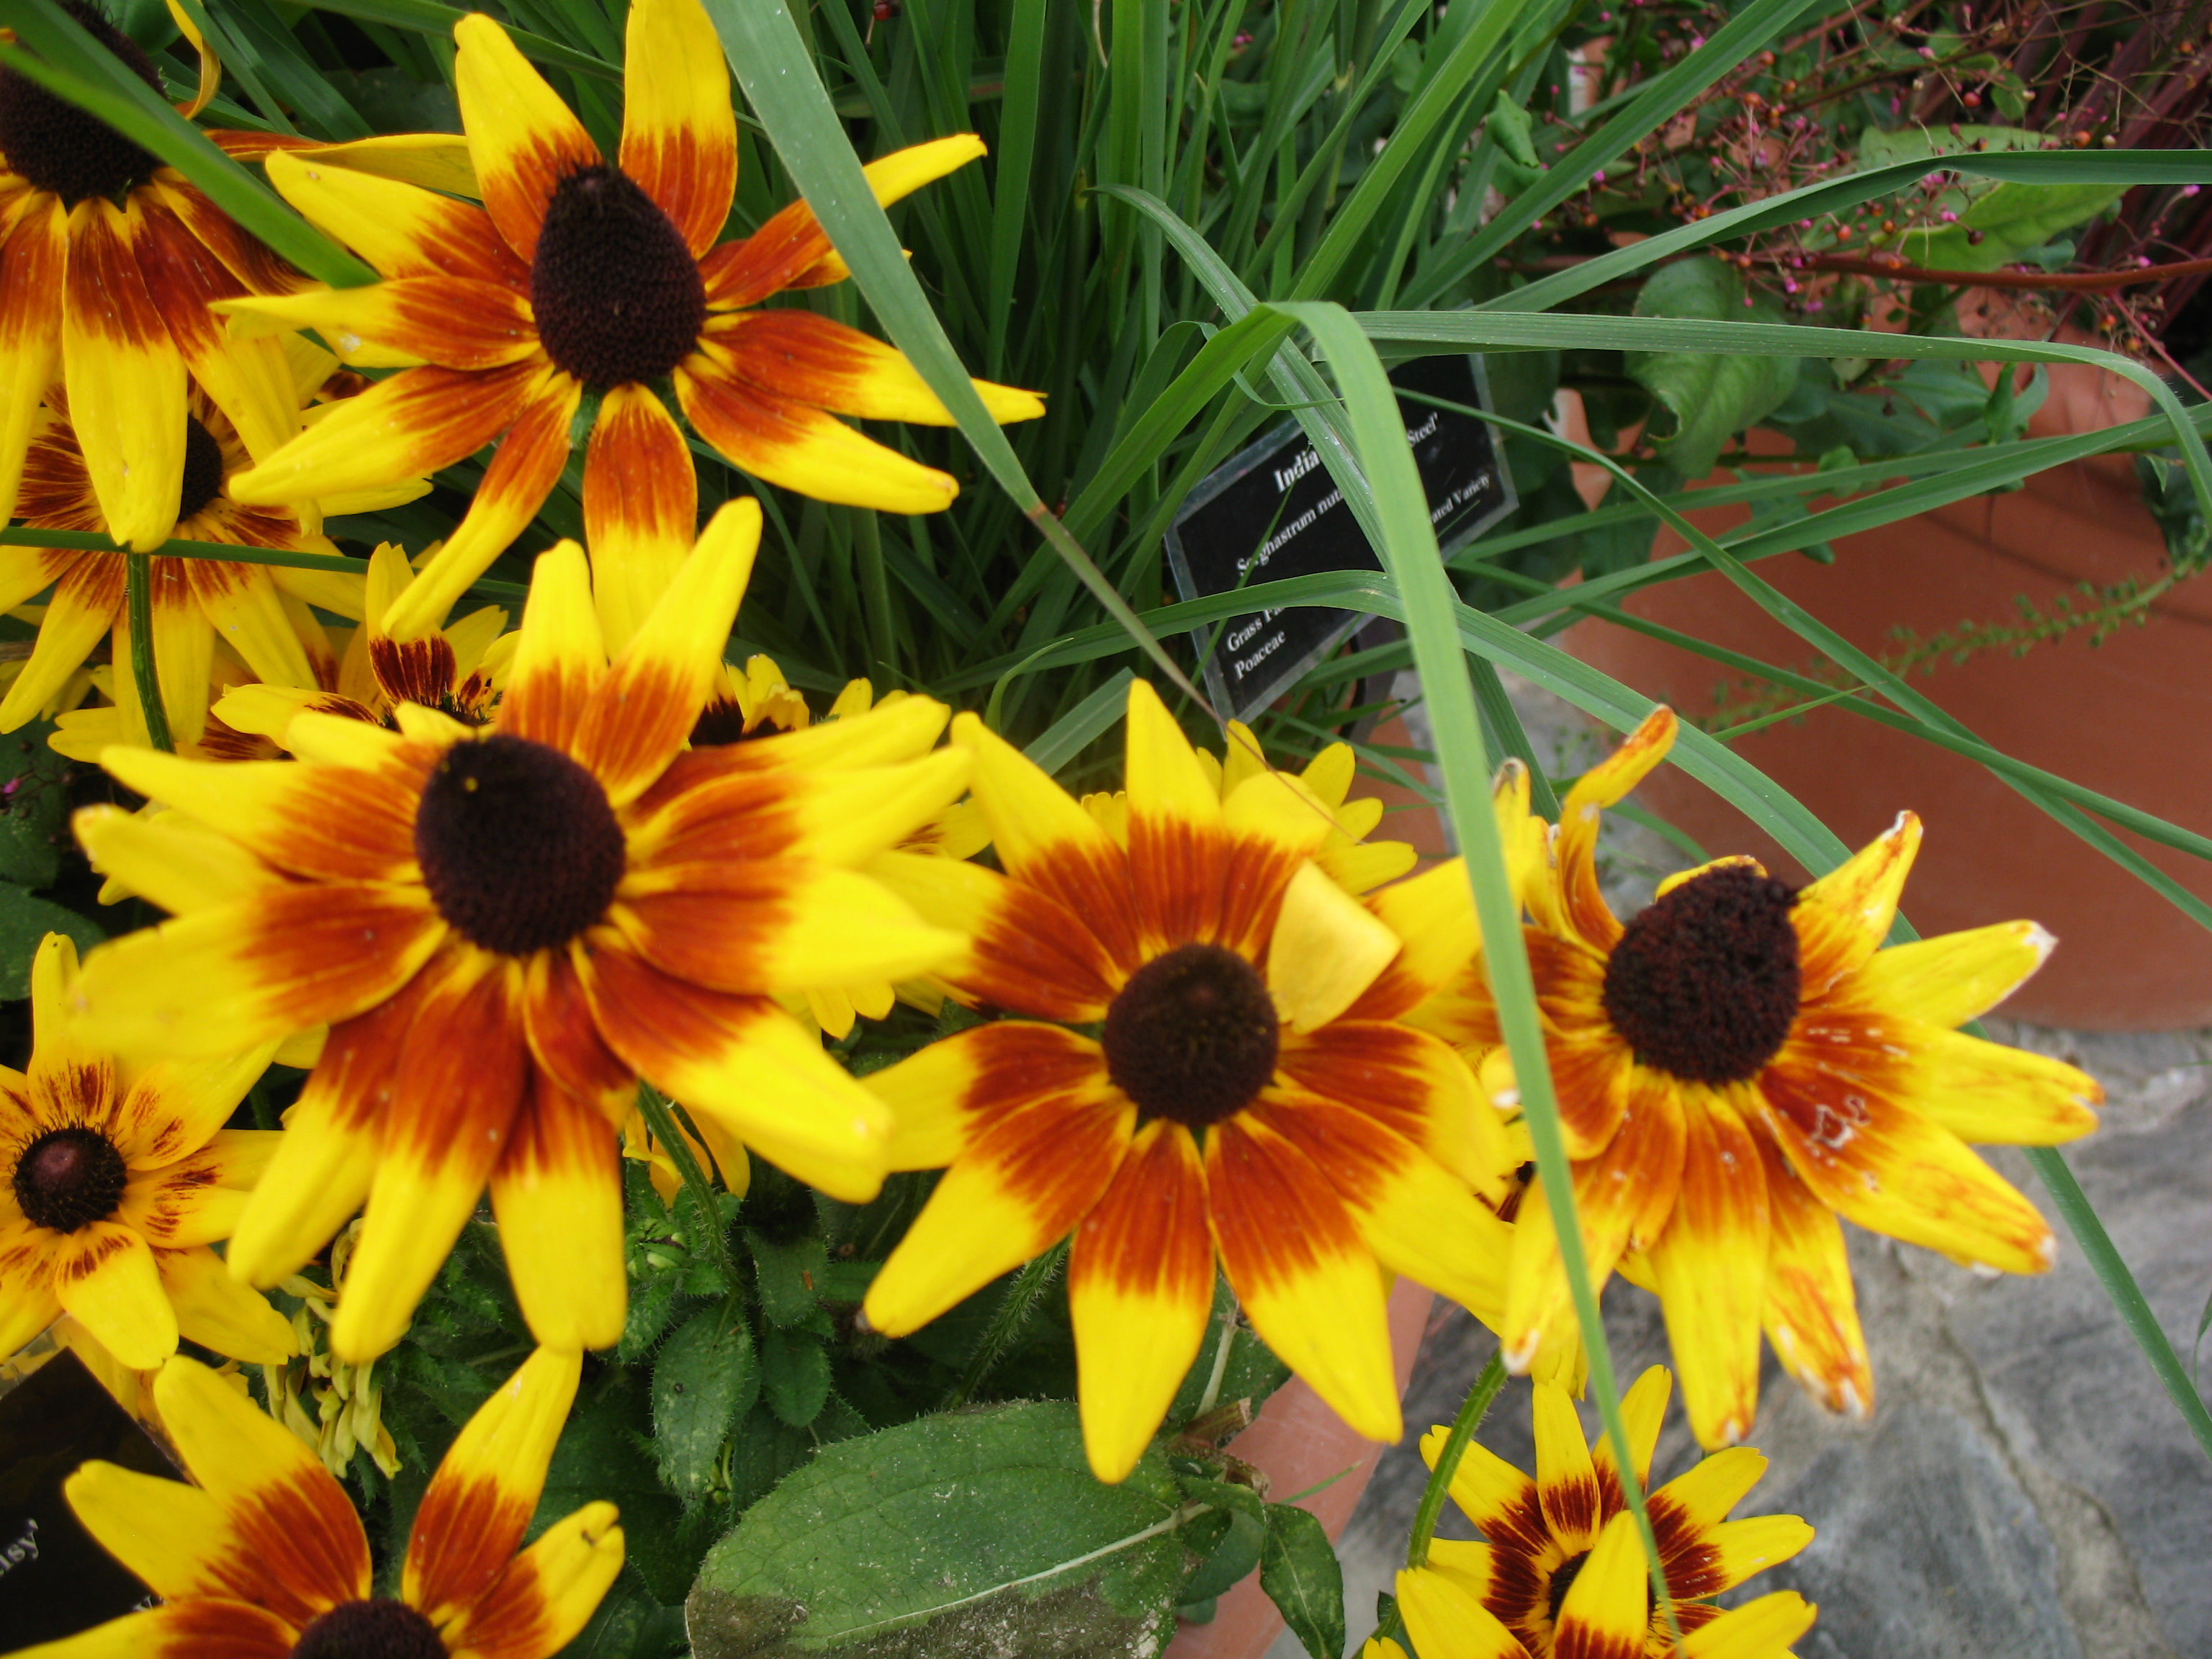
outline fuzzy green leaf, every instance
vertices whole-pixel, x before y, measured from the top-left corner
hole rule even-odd
[[[1312,1659],[1335,1659],[1343,1653],[1346,1632],[1341,1565],[1321,1522],[1313,1514],[1291,1504],[1271,1504],[1267,1506],[1265,1538],[1260,1556],[1261,1584]]]
[[[820,1340],[801,1330],[770,1328],[763,1336],[760,1349],[760,1379],[763,1397],[779,1419],[793,1427],[803,1428],[815,1420],[829,1398],[831,1366]]]
[[[1180,1492],[1157,1452],[1149,1454],[1126,1483],[1105,1487],[1089,1474],[1076,1407],[1059,1401],[1017,1404],[927,1419],[829,1447],[763,1500],[708,1553],[689,1603],[690,1626],[697,1659],[735,1659],[830,1651],[887,1659],[988,1651],[1095,1659],[1156,1653],[1182,1565]]]
[[[696,1314],[662,1346],[654,1362],[653,1378],[654,1445],[663,1481],[686,1501],[697,1500],[710,1486],[730,1427],[750,1407],[762,1386],[763,1369],[756,1358],[750,1329],[720,1306]]]

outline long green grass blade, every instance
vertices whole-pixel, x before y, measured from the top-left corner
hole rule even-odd
[[[1169,682],[1202,707],[1210,706],[1040,497],[1003,431],[991,419],[908,262],[887,217],[878,204],[784,0],[704,0],[734,74],[773,140],[780,156],[890,336],[945,404],[993,477],[1115,621],[1125,628]]]
[[[303,0],[312,8],[451,41],[454,26],[468,13],[461,9],[438,3],[434,0]],[[619,84],[622,77],[622,66],[510,23],[503,25],[519,52],[537,61]]]
[[[1563,1263],[1589,1358],[1589,1378],[1628,1500],[1642,1532],[1655,1594],[1662,1607],[1670,1606],[1663,1567],[1635,1471],[1638,1465],[1620,1413],[1619,1388],[1576,1213],[1572,1182],[1521,922],[1491,797],[1489,766],[1475,697],[1451,619],[1457,600],[1443,568],[1397,400],[1379,360],[1349,313],[1329,304],[1288,303],[1279,308],[1304,325],[1326,354],[1339,380],[1364,478],[1336,475],[1346,493],[1370,486],[1383,533],[1377,549],[1401,599],[1436,738],[1451,821],[1474,892],[1484,945],[1483,957],[1557,1231]]]

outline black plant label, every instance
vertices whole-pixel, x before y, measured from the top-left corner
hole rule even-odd
[[[1382,562],[1316,450],[1293,421],[1271,432],[1200,482],[1176,518],[1165,538],[1171,568],[1182,598],[1191,601],[1262,583],[1328,572],[1380,571]],[[1486,409],[1491,407],[1480,356],[1454,354],[1413,360],[1391,373],[1440,548],[1446,556],[1514,508],[1516,496],[1494,428],[1481,419],[1431,402]],[[1249,721],[1368,620],[1364,613],[1322,606],[1297,606],[1244,612],[1194,632],[1210,695],[1221,712]]]
[[[73,1516],[64,1496],[64,1481],[85,1462],[100,1459],[147,1474],[174,1478],[177,1472],[148,1435],[113,1400],[73,1354],[63,1351],[0,1397],[0,1652],[78,1633],[158,1600],[88,1534]]]

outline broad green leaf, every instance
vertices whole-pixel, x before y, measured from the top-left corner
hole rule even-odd
[[[1177,1590],[1178,1605],[1193,1605],[1212,1601],[1242,1583],[1261,1563],[1268,1530],[1263,1522],[1252,1515],[1230,1510],[1220,1539]]]
[[[721,1305],[693,1315],[659,1349],[652,1371],[654,1447],[663,1482],[689,1503],[704,1495],[718,1470],[722,1447],[733,1425],[750,1409],[762,1386],[762,1368],[757,1361],[750,1328]]]
[[[1675,431],[1656,441],[1661,453],[1685,478],[1698,479],[1710,471],[1732,435],[1750,427],[1784,402],[1796,385],[1800,368],[1796,356],[1729,356],[1690,352],[1631,352],[1627,357],[1627,372],[1674,415]],[[1770,299],[1747,305],[1747,289],[1739,271],[1717,259],[1698,257],[1664,267],[1648,281],[1636,300],[1637,316],[1779,323],[1783,316]]]
[[[1291,1504],[1271,1504],[1267,1506],[1265,1539],[1261,1555],[1261,1584],[1312,1659],[1336,1659],[1343,1653],[1346,1632],[1342,1569],[1320,1520],[1308,1511]]]
[[[1963,179],[1935,197],[1925,210],[1929,217],[1946,210],[1957,216],[1954,222],[1911,229],[1900,234],[1893,248],[1918,266],[1934,270],[1994,270],[2106,210],[2126,193],[2125,184],[2073,182],[2041,184],[1973,178]],[[1999,151],[2039,151],[2045,137],[2014,127],[1962,126],[1956,135],[1917,128],[1889,132],[1870,130],[1863,136],[1858,154],[1866,169],[1921,161],[1939,165],[1948,158]]]
[[[804,1428],[817,1418],[828,1400],[831,1380],[830,1360],[820,1340],[806,1331],[772,1328],[763,1334],[759,1347],[761,1396],[781,1420],[793,1427]]]
[[[1176,1484],[1157,1452],[1149,1453],[1127,1482],[1106,1487],[1089,1474],[1076,1407],[1057,1401],[1010,1405],[930,1418],[830,1446],[754,1506],[706,1558],[687,1607],[696,1659],[826,1652],[917,1659],[982,1652],[1102,1659],[1156,1654],[1183,1554],[1176,1531],[1186,1516]]]
[[[828,1261],[825,1245],[820,1236],[809,1234],[784,1244],[772,1242],[757,1229],[746,1228],[743,1234],[754,1261],[763,1314],[771,1324],[781,1327],[801,1324],[817,1311]]]
[[[27,887],[12,881],[0,881],[0,1000],[15,1000],[28,996],[31,961],[47,933],[60,933],[72,939],[82,954],[106,937],[102,927],[76,912],[33,894]]]

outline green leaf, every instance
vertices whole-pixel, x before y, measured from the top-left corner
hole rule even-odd
[[[0,767],[7,781],[0,798],[0,878],[34,890],[52,884],[58,873],[68,809],[65,777],[70,763],[49,747],[46,739],[54,728],[50,723],[40,720],[15,734],[15,750]]]
[[[1534,170],[1541,166],[1532,141],[1532,124],[1526,111],[1502,88],[1496,96],[1488,118],[1487,131],[1509,157],[1523,167]]]
[[[1796,384],[1799,363],[1795,356],[1728,356],[1688,352],[1629,353],[1627,373],[1674,414],[1677,427],[1672,436],[1658,441],[1662,455],[1685,478],[1698,479],[1709,472],[1732,434],[1749,428],[1786,399]],[[1635,301],[1637,316],[1732,321],[1780,322],[1781,313],[1768,299],[1747,306],[1747,289],[1738,271],[1714,258],[1691,258],[1663,268],[1647,282]]]
[[[696,1314],[661,1346],[652,1370],[654,1446],[663,1482],[689,1502],[705,1493],[717,1470],[722,1447],[732,1425],[752,1405],[762,1387],[762,1370],[756,1359],[750,1330],[719,1305]]]
[[[681,1606],[663,1606],[634,1581],[635,1575],[626,1571],[610,1590],[586,1626],[560,1653],[557,1659],[675,1659],[688,1650]]]
[[[1268,1530],[1263,1520],[1239,1510],[1228,1510],[1228,1524],[1217,1544],[1182,1583],[1177,1593],[1180,1604],[1200,1603],[1213,1600],[1243,1581],[1260,1565]]]
[[[779,1419],[793,1427],[803,1428],[814,1421],[828,1400],[831,1378],[830,1363],[821,1341],[803,1331],[771,1328],[763,1334],[760,1347],[760,1381],[763,1397]]]
[[[60,933],[70,938],[82,953],[106,936],[99,925],[74,911],[33,894],[28,889],[13,881],[0,881],[0,1000],[16,1000],[28,996],[31,962],[47,933]]]
[[[1291,1504],[1271,1504],[1267,1506],[1265,1539],[1261,1555],[1261,1584],[1312,1659],[1338,1659],[1344,1650],[1346,1632],[1341,1565],[1321,1522],[1313,1514]]]
[[[1056,1401],[1016,1404],[927,1419],[830,1446],[756,1505],[708,1555],[687,1607],[696,1659],[828,1652],[919,1659],[981,1651],[1097,1659],[1156,1653],[1183,1555],[1176,1531],[1186,1515],[1174,1480],[1157,1452],[1149,1453],[1127,1482],[1106,1487],[1089,1474],[1076,1407]]]
[[[1929,214],[1947,210],[1959,216],[1954,223],[1909,230],[1899,236],[1894,248],[1917,265],[1936,270],[1990,270],[2009,263],[2101,212],[2124,195],[2127,185],[2117,183],[2028,183],[1974,178],[1954,185],[1932,199]],[[2013,127],[1961,126],[1956,137],[1917,127],[1889,133],[1870,130],[1863,136],[1858,151],[1865,168],[1998,151],[2040,151],[2045,136]]]
[[[744,1235],[756,1266],[757,1285],[763,1314],[773,1326],[793,1326],[805,1322],[817,1310],[828,1263],[825,1243],[818,1235],[805,1235],[787,1243],[774,1243],[756,1229],[746,1228]]]

